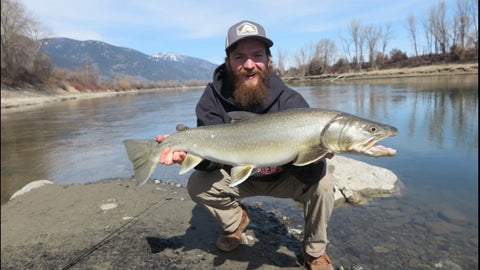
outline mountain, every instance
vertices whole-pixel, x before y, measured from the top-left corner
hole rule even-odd
[[[48,55],[55,67],[65,68],[74,71],[79,67],[87,60],[98,68],[102,79],[107,80],[111,80],[116,76],[120,74],[128,75],[139,79],[154,82],[161,80],[176,80],[180,81],[193,80],[211,80],[213,72],[217,65],[202,59],[170,53],[157,53],[150,56],[135,50],[127,48],[114,46],[100,41],[82,41],[66,38],[48,38],[42,40],[42,46],[40,51]]]

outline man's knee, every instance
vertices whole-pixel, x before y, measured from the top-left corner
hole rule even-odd
[[[215,183],[216,183],[222,179],[222,174],[218,171],[209,172],[201,171],[194,171],[191,175],[187,183],[187,190],[192,200],[198,203],[203,201],[203,197],[207,196],[207,193],[211,193],[214,188]]]
[[[332,198],[333,200],[335,191],[334,178],[330,173],[327,173],[317,184],[317,185],[312,186],[312,195],[316,197],[321,197],[326,199],[331,198]]]
[[[186,188],[189,195],[192,200],[198,203],[200,199],[200,194],[203,193],[204,187],[203,189],[204,181],[202,181],[205,177],[203,176],[205,173],[201,171],[194,171],[188,179]]]
[[[332,174],[328,173],[319,181],[319,188],[324,192],[330,192],[334,193],[335,191],[334,178]]]

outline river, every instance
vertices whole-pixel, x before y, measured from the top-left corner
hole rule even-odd
[[[357,262],[366,267],[373,264],[375,269],[407,269],[399,266],[408,265],[420,269],[435,265],[459,266],[465,269],[478,269],[478,75],[456,75],[374,80],[357,82],[313,83],[309,85],[294,86],[313,107],[340,110],[397,127],[400,135],[383,140],[382,144],[398,149],[398,155],[388,158],[350,157],[392,170],[405,186],[402,197],[378,199],[367,205],[335,209],[329,226],[329,255],[337,261]],[[155,135],[173,133],[177,123],[195,127],[194,107],[203,89],[184,90],[156,90],[121,96],[69,101],[17,109],[1,110],[1,189],[2,205],[17,189],[34,180],[47,179],[59,184],[81,184],[109,178],[129,177],[134,173],[121,141],[128,138],[141,138],[154,139]],[[289,215],[293,225],[301,229],[301,212],[289,201],[261,200],[264,207],[281,215]],[[159,166],[151,177],[185,185],[189,175],[178,175],[178,166]]]

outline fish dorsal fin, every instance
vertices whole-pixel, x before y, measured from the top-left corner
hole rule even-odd
[[[257,114],[245,111],[231,111],[233,112],[228,112],[227,114],[231,119],[231,123],[242,121],[249,119],[253,117],[256,117],[260,114]]]
[[[250,175],[255,166],[251,165],[238,165],[240,166],[236,166],[231,169],[231,180],[230,187],[234,187],[240,184],[246,180]]]
[[[189,171],[199,164],[199,163],[203,161],[203,159],[197,156],[191,154],[187,154],[185,158],[181,164],[181,168],[180,169],[179,174],[183,174]]]
[[[176,128],[177,131],[183,131],[191,128],[188,128],[190,127],[184,125],[180,123],[180,124],[177,125]]]
[[[318,161],[324,157],[329,151],[328,149],[323,148],[319,146],[314,146],[316,147],[310,147],[305,149],[301,151],[300,152],[297,157],[293,164],[293,165],[298,166],[304,166],[314,162]]]

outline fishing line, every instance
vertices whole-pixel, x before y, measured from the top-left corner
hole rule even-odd
[[[109,234],[100,241],[91,247],[76,258],[63,268],[61,269],[64,270],[69,269],[78,263],[83,259],[87,257],[95,251],[112,240],[116,236],[120,234],[127,229],[133,226],[138,220],[138,218],[155,206],[159,207],[163,205],[167,201],[172,199],[168,197],[162,202],[156,202],[151,205],[143,210],[132,219],[126,223],[121,226],[117,229]]]

